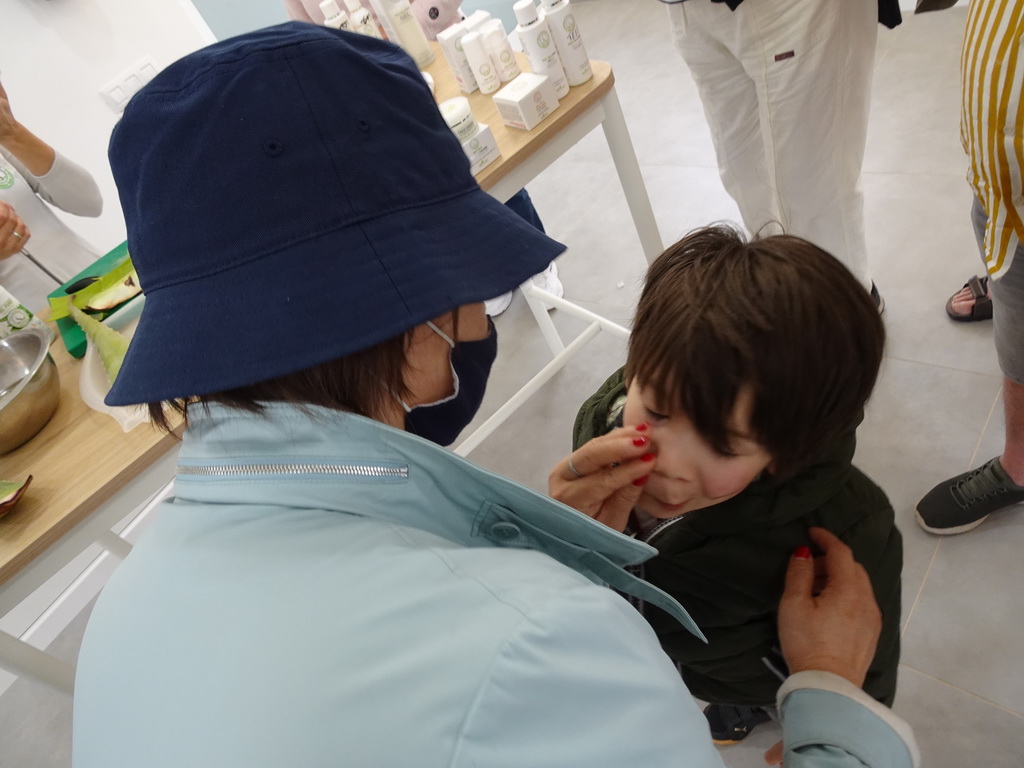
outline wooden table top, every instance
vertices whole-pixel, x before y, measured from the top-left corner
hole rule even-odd
[[[476,120],[489,126],[503,155],[475,176],[482,188],[488,190],[564,129],[612,89],[614,78],[610,64],[602,61],[592,60],[593,77],[584,84],[570,88],[570,93],[559,102],[559,107],[530,132],[504,125],[492,98],[493,94],[483,95],[478,90],[469,95],[462,92],[437,43],[432,43],[436,54],[436,60],[425,69],[435,82],[435,97],[438,102],[459,96],[467,97]],[[523,72],[531,71],[525,54],[517,53],[517,59]]]
[[[0,479],[21,480],[32,474],[32,484],[14,510],[0,520],[0,586],[115,494],[125,482],[133,479],[176,444],[176,439],[144,423],[126,434],[113,418],[88,408],[79,395],[79,374],[82,362],[71,357],[58,339],[49,349],[60,375],[60,401],[52,418],[36,436],[15,451],[0,456]]]
[[[175,438],[144,424],[125,434],[113,418],[90,409],[79,396],[79,373],[82,362],[71,357],[59,341],[50,348],[60,376],[61,395],[57,411],[43,430],[21,448],[0,457],[0,479],[19,480],[33,474],[33,483],[15,509],[0,520],[0,586],[5,583],[71,529],[111,498],[128,481],[134,478],[177,444]],[[559,104],[559,108],[530,132],[504,126],[490,95],[463,94],[435,42],[436,61],[427,68],[435,82],[435,94],[438,102],[457,96],[467,96],[476,120],[490,126],[503,156],[476,175],[481,187],[488,190],[611,90],[614,80],[609,63],[592,60],[594,78],[572,90]],[[523,71],[530,71],[524,55],[517,54]]]

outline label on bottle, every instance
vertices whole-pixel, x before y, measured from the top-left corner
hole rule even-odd
[[[12,295],[0,285],[0,338],[6,337],[15,332],[31,326],[46,328],[45,324],[37,318]]]

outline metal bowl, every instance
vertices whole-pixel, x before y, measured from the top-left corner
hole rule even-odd
[[[0,340],[0,454],[14,450],[36,435],[50,419],[57,408],[60,392],[59,376],[55,363],[47,352],[52,338],[47,329],[31,327],[21,330]]]

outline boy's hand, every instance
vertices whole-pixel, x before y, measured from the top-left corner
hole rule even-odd
[[[642,493],[644,484],[655,465],[655,456],[651,451],[651,440],[644,434],[648,425],[642,424],[635,428],[620,428],[588,442],[556,465],[549,476],[549,494],[552,498],[570,506],[620,532],[626,528],[630,512]]]
[[[821,528],[810,528],[807,533],[824,554],[816,563],[808,548],[801,548],[790,561],[784,593],[780,602],[778,620],[781,647],[791,673],[807,670],[828,671],[839,675],[861,688],[874,655],[881,628],[881,613],[875,600],[871,584],[864,568],[854,560],[851,550],[835,535]],[[816,593],[816,566],[823,565],[824,583]]]

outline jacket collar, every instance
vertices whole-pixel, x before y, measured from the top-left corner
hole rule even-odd
[[[657,551],[533,490],[481,468],[428,441],[366,418],[319,407],[269,403],[261,415],[213,404],[207,409],[193,407],[180,451],[175,490],[178,499],[203,503],[240,503],[283,508],[315,508],[376,519],[423,530],[464,546],[497,546],[539,550],[597,582],[601,582],[663,608],[698,637],[704,638],[683,608],[668,595],[622,569],[652,558]]]

